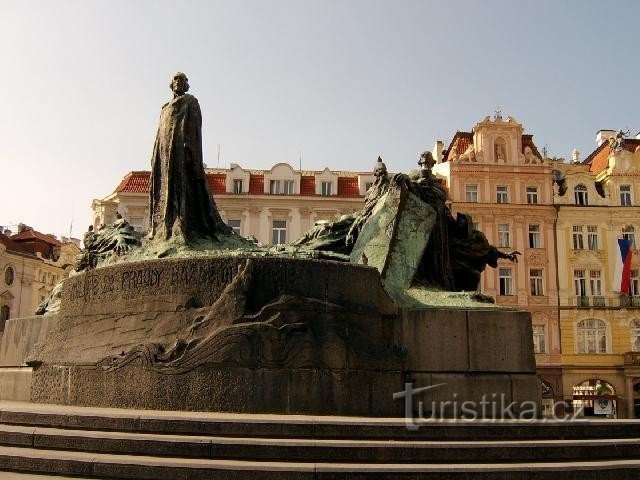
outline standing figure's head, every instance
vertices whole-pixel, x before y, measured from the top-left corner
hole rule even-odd
[[[171,89],[174,93],[174,95],[179,96],[184,95],[189,89],[188,79],[186,75],[181,72],[177,72],[173,77],[170,86]]]
[[[387,175],[387,168],[383,161],[381,157],[379,156],[377,160],[376,164],[374,168],[373,175],[376,177],[383,177]]]

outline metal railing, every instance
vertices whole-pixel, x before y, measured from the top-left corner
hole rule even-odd
[[[596,296],[569,296],[563,306],[582,308],[640,308],[640,295],[635,295],[631,296],[627,295],[613,295],[605,296],[600,295]]]

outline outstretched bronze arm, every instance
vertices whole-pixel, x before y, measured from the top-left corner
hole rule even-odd
[[[518,260],[517,256],[522,254],[518,251],[514,251],[510,253],[506,253],[500,252],[498,249],[498,258],[503,258],[511,261],[518,264]]]

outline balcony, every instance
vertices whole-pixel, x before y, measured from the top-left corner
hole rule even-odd
[[[567,306],[579,308],[640,308],[640,296],[616,295],[600,296],[569,296],[563,306]]]
[[[624,355],[624,365],[633,366],[640,366],[640,352],[626,352]]]
[[[620,307],[629,308],[640,308],[640,295],[620,295],[619,299],[620,301]]]

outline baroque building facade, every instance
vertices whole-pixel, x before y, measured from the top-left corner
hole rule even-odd
[[[69,239],[59,240],[53,236],[43,234],[23,225],[19,225],[18,234],[12,234],[8,231],[0,232],[0,318],[0,331],[3,331],[6,320],[13,318],[24,317],[33,315],[39,304],[48,297],[56,284],[68,275],[73,268],[76,256],[80,251],[78,245]]]
[[[433,171],[446,179],[452,203],[452,211],[471,214],[476,228],[483,232],[489,241],[505,253],[516,251],[521,253],[518,263],[500,260],[496,269],[486,268],[478,290],[494,297],[498,304],[531,311],[537,370],[543,386],[543,413],[550,414],[554,404],[563,400],[560,338],[558,320],[556,256],[554,233],[555,212],[551,179],[553,168],[552,162],[540,154],[531,135],[525,134],[523,126],[512,117],[504,118],[498,113],[493,117],[486,117],[475,125],[471,132],[457,131],[445,150],[439,141],[433,151],[437,163]]]
[[[341,215],[362,209],[364,195],[374,179],[371,172],[346,172],[332,171],[327,168],[321,171],[296,171],[287,163],[278,163],[268,170],[247,170],[234,163],[227,169],[206,169],[207,181],[221,216],[236,232],[245,236],[254,236],[261,244],[276,244],[290,242],[298,238],[318,220],[338,219]],[[146,231],[148,227],[149,171],[137,171],[128,173],[112,194],[100,200],[94,200],[92,204],[94,229],[100,225],[114,223],[117,211],[139,231]]]

